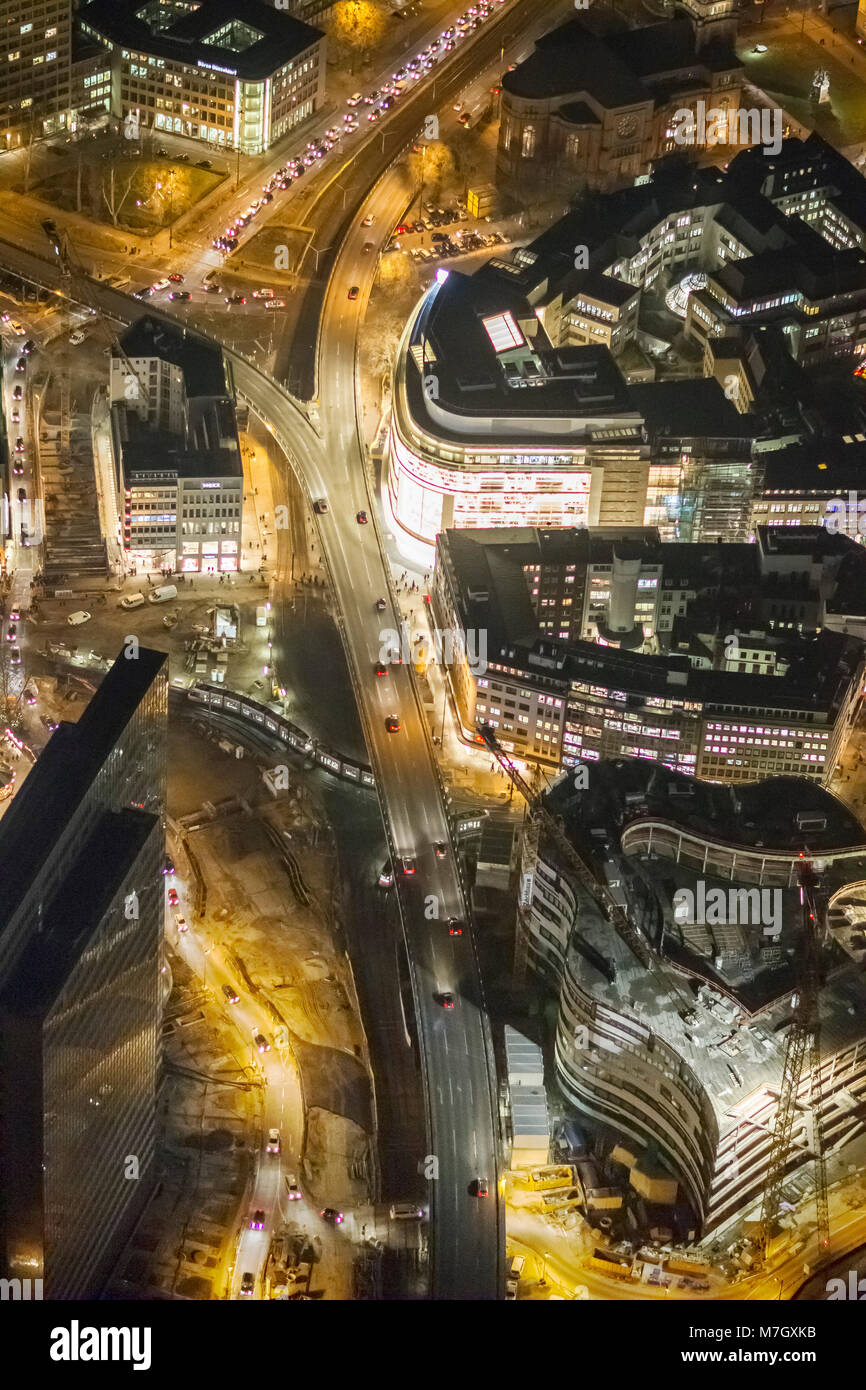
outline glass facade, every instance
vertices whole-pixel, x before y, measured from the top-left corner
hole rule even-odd
[[[0,1093],[0,1264],[6,1277],[42,1277],[47,1298],[95,1297],[152,1185],[161,1015],[159,1000],[164,892],[163,875],[168,675],[165,654],[140,648],[137,661],[120,656],[77,724],[57,729],[5,817],[0,833],[0,1044],[5,1082]]]

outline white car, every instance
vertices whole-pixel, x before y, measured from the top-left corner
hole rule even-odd
[[[302,1197],[296,1178],[293,1174],[289,1174],[286,1179],[287,1191],[289,1200],[300,1200]]]
[[[75,329],[69,336],[69,343],[72,345],[78,345],[85,340],[87,335],[85,331],[81,329]]]
[[[280,1131],[276,1128],[271,1128],[268,1132],[268,1136],[266,1144],[266,1153],[280,1154]]]
[[[91,619],[91,614],[83,610],[78,610],[68,616],[67,621],[69,625],[77,626],[85,623]]]
[[[188,924],[183,916],[178,915],[175,920],[177,932],[181,934],[188,932]]]

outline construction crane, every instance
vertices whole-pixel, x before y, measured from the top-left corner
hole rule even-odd
[[[830,1239],[826,1171],[821,1114],[821,1075],[819,1007],[821,983],[821,959],[824,931],[824,911],[818,900],[818,882],[812,863],[803,854],[799,872],[802,918],[800,966],[797,992],[794,997],[792,1023],[787,1041],[760,1222],[760,1250],[763,1260],[767,1259],[771,1239],[779,1213],[781,1192],[794,1149],[793,1142],[794,1122],[799,1106],[799,1091],[805,1067],[810,1078],[817,1226],[820,1261],[829,1255]]]

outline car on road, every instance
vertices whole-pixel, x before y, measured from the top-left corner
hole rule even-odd
[[[56,730],[58,726],[57,722],[44,715],[40,715],[40,721],[45,728],[50,732],[52,732]]]
[[[222,987],[222,991],[224,995],[231,1004],[237,1004],[239,1001],[239,995],[232,986],[228,984],[224,984]]]
[[[489,1184],[486,1178],[477,1177],[473,1182],[471,1186],[472,1195],[479,1198],[485,1198],[489,1196]]]
[[[449,935],[453,937],[461,937],[463,934],[463,927],[457,918],[453,917],[448,917],[448,923]]]
[[[349,288],[348,296],[349,301],[355,301],[358,299],[360,291],[358,286],[353,286]]]
[[[17,633],[17,627],[15,623],[10,623],[7,628],[5,635],[5,640],[8,642],[12,642],[16,639]]]
[[[253,291],[251,296],[255,299],[270,299],[274,297],[274,290],[270,288],[260,288]]]
[[[26,330],[18,321],[12,320],[9,325],[12,332],[17,336],[24,336]]]
[[[443,842],[436,842],[434,846],[435,853],[437,858],[442,859],[447,858],[447,845]]]
[[[158,293],[168,288],[170,283],[169,278],[164,278],[159,280],[152,285],[152,293]]]
[[[389,671],[388,666],[381,662],[377,662],[374,667],[374,670],[377,677],[387,676]]]
[[[258,1052],[262,1054],[270,1051],[270,1044],[265,1036],[254,1025],[253,1032],[254,1044]]]
[[[91,614],[83,610],[79,610],[69,615],[67,619],[68,624],[75,626],[81,625],[87,622],[91,619]]]
[[[266,1153],[279,1154],[281,1145],[279,1128],[271,1128],[268,1132],[268,1137],[266,1143]]]
[[[254,1292],[255,1284],[255,1274],[250,1272],[245,1272],[242,1277],[242,1282],[240,1292],[240,1297],[252,1297]]]
[[[168,890],[168,901],[170,906],[176,906],[178,902],[178,892],[176,888],[170,887]]]
[[[85,330],[81,329],[75,329],[69,336],[69,343],[72,345],[78,345],[85,340],[87,335]]]
[[[433,996],[436,1002],[443,1008],[447,1010],[453,1010],[455,1006],[454,995],[450,992],[437,991]]]
[[[10,658],[10,664],[15,665],[20,665],[22,660],[20,649],[16,646],[11,649]]]
[[[11,414],[11,419],[12,423],[20,423],[20,412],[17,407],[13,407]]]
[[[254,1211],[249,1221],[249,1229],[263,1231],[265,1217],[265,1213],[263,1209],[259,1208]]]
[[[149,297],[153,294],[153,290],[152,286],[144,286],[133,291],[133,297],[143,300]],[[70,337],[70,342],[74,341],[72,337]]]
[[[374,218],[372,214],[368,214],[362,221],[361,225],[364,227],[368,227],[373,224]]]
[[[246,297],[242,295],[236,294],[234,295],[226,296],[224,301],[229,307],[246,304]]]
[[[328,1207],[324,1209],[320,1212],[321,1218],[327,1222],[334,1225],[338,1225],[344,1223],[344,1214],[336,1209]]]
[[[421,1220],[424,1216],[424,1210],[412,1202],[397,1202],[391,1204],[389,1213],[392,1220]]]
[[[20,401],[23,396],[23,390],[20,384],[16,384],[13,390],[12,395],[13,400]]]
[[[185,934],[188,930],[188,924],[185,918],[181,915],[177,915],[175,919],[176,928],[179,934]]]
[[[317,514],[326,514],[329,510],[329,506],[327,500],[324,498],[319,498],[314,503],[314,509]]]
[[[380,598],[376,600],[375,608],[376,606],[376,611],[381,612],[385,610],[386,606],[386,602],[384,598]]]
[[[356,515],[356,519],[359,524],[367,524],[368,520],[367,514],[365,510],[360,510]]]
[[[371,254],[375,248],[373,242],[365,242],[362,248],[362,254]]]
[[[212,162],[207,159],[203,159],[196,162],[196,167],[202,168],[208,170],[212,169]]]
[[[302,1196],[296,1177],[292,1174],[288,1174],[286,1180],[288,1200],[300,1200]]]
[[[13,463],[13,474],[17,476],[23,475],[24,471],[23,463],[19,460]]]
[[[22,372],[26,370],[27,362],[26,357],[19,357],[16,364],[16,372]]]
[[[410,856],[402,856],[401,861],[401,867],[404,876],[412,876],[415,872],[415,866],[414,859]]]
[[[28,339],[22,346],[21,352],[25,355],[29,355],[36,349],[36,345],[33,339]]]
[[[187,291],[173,291],[169,296],[170,301],[187,301],[191,300],[191,294]]]
[[[400,719],[395,715],[388,715],[385,720],[385,724],[386,730],[390,733],[399,732],[401,728]]]
[[[162,870],[164,876],[170,876],[174,875],[176,871],[174,863],[169,855],[165,855]]]
[[[23,452],[25,446],[23,437],[20,436],[16,438],[15,445],[15,452]]]
[[[219,284],[215,282],[203,283],[201,287],[205,293],[223,293],[223,287]]]
[[[178,284],[184,283],[185,278],[183,274],[176,272],[169,274],[167,278],[170,282]]]
[[[281,309],[286,307],[286,301],[277,298],[265,301],[263,308],[270,310],[274,310]]]
[[[386,861],[380,871],[378,879],[378,886],[385,888],[389,888],[393,886],[394,878],[393,869],[390,861]]]

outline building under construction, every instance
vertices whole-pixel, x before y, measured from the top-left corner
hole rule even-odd
[[[751,1219],[761,1240],[807,1197],[817,1202],[819,1233],[826,1220],[826,1187],[866,1155],[866,833],[853,815],[830,794],[801,778],[777,778],[736,788],[705,783],[634,758],[592,764],[585,785],[572,773],[562,777],[527,819],[522,846],[516,973],[541,977],[557,993],[559,1006],[554,1050],[557,1085],[602,1139],[605,1153],[627,1169],[635,1203],[656,1226],[669,1227],[678,1239],[702,1239]]]

